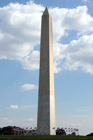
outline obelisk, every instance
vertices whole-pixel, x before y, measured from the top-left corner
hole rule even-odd
[[[53,61],[53,43],[52,26],[52,18],[49,12],[47,6],[42,16],[41,34],[41,38],[40,55],[40,64],[39,81],[39,87],[38,104],[38,108],[37,125],[37,134],[46,135],[55,135],[55,105],[54,88],[54,78]]]

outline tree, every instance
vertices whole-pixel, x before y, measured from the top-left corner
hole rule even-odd
[[[76,133],[74,132],[71,133],[72,136],[76,136]]]
[[[58,129],[60,130],[56,130],[56,135],[66,135],[66,133],[64,129]]]

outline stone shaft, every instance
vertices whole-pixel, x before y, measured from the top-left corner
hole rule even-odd
[[[40,56],[40,65],[39,82],[39,88],[38,105],[38,110],[37,127],[37,132],[38,134],[49,135],[55,135],[55,105],[54,88],[54,78],[53,61],[53,48],[52,25],[52,19],[50,14],[49,13],[48,8],[46,8],[42,16],[41,36]]]

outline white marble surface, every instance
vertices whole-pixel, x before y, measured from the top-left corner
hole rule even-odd
[[[39,88],[38,105],[38,112],[37,129],[37,133],[40,134],[55,135],[55,106],[54,89],[54,78],[53,61],[53,51],[52,28],[52,19],[50,14],[48,10],[47,7],[42,16],[42,20],[41,35],[41,40],[40,57],[40,66],[39,83]]]

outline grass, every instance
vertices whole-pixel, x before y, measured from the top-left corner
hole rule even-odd
[[[4,138],[5,140],[5,138],[10,139],[25,139],[23,140],[28,139],[93,139],[93,137],[91,136],[64,136],[56,135],[54,136],[50,135],[52,136],[48,135],[0,135],[0,138]]]

